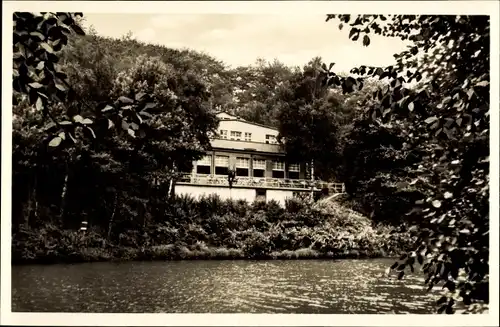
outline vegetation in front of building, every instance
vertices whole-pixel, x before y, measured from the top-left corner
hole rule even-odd
[[[397,256],[412,244],[408,234],[389,227],[373,227],[369,219],[334,202],[321,203],[311,206],[310,202],[297,199],[289,199],[284,208],[274,201],[249,203],[239,200],[223,200],[214,195],[197,200],[186,196],[176,197],[165,205],[165,214],[134,228],[116,228],[112,235],[107,235],[106,230],[95,225],[86,231],[75,229],[63,229],[54,224],[44,224],[28,229],[20,228],[13,236],[13,259],[15,263],[42,263],[129,260],[229,259],[267,259],[368,258],[386,256]]]

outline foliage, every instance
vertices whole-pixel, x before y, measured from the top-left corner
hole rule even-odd
[[[304,70],[280,89],[280,98],[282,103],[278,112],[279,128],[279,139],[285,146],[287,156],[291,162],[309,162],[313,160],[320,178],[327,179],[332,179],[331,168],[336,166],[338,159],[338,125],[336,119],[336,107],[340,107],[340,100],[329,95],[327,89],[317,86],[317,72],[316,68],[321,62],[321,58],[317,58],[306,65]]]
[[[142,225],[154,215],[156,207],[146,205],[165,202],[165,197],[173,194],[177,175],[183,170],[190,170],[192,161],[198,158],[210,147],[209,134],[214,132],[217,122],[209,106],[209,94],[206,83],[195,74],[193,69],[180,71],[162,58],[110,52],[108,45],[121,46],[128,40],[114,42],[91,35],[87,36],[79,26],[77,15],[69,13],[15,13],[14,18],[14,88],[13,161],[13,185],[17,191],[13,197],[13,211],[14,231],[22,225],[29,228],[43,225],[48,221],[65,228],[77,228],[83,220],[108,233],[108,238],[112,238],[114,227],[118,236],[121,229]],[[183,67],[178,57],[175,65]],[[80,36],[70,34],[71,30],[76,31]]]
[[[362,40],[364,46],[370,45],[370,32],[412,41],[407,51],[395,55],[397,64],[385,68],[360,66],[351,70],[353,76],[341,77],[323,68],[323,83],[339,86],[347,93],[363,86],[365,77],[387,79],[388,84],[372,95],[380,101],[367,107],[366,115],[370,116],[374,124],[390,129],[398,129],[400,137],[406,139],[408,150],[421,153],[421,159],[406,167],[409,176],[414,176],[410,184],[420,187],[422,195],[415,203],[411,215],[415,215],[420,223],[411,229],[418,238],[414,251],[400,259],[404,262],[391,268],[397,268],[401,279],[407,266],[412,269],[415,262],[421,263],[427,276],[426,283],[430,288],[442,283],[453,295],[439,300],[439,312],[452,313],[454,304],[459,297],[464,304],[488,302],[489,216],[488,207],[489,185],[489,47],[490,31],[489,18],[485,16],[463,16],[367,15],[352,17],[348,15],[328,15],[327,20],[335,19],[350,26],[349,37],[355,41]],[[462,282],[457,278],[462,270],[467,278]]]
[[[288,199],[286,210],[274,202],[253,204],[242,201],[222,200],[216,196],[205,197],[197,200],[186,196],[177,196],[168,203],[162,219],[147,221],[145,225],[127,227],[122,225],[119,232],[107,238],[105,231],[92,226],[87,232],[63,229],[54,224],[45,224],[36,229],[22,227],[13,234],[13,260],[18,263],[41,262],[70,262],[107,260],[180,259],[209,258],[222,259],[249,258],[261,259],[282,258],[342,258],[375,257],[385,255],[398,255],[411,241],[408,237],[384,227],[374,228],[368,218],[334,203],[319,205],[311,209],[310,203],[295,199]]]

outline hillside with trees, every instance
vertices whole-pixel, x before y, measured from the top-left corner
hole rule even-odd
[[[228,257],[294,257],[288,252],[306,248],[327,257],[371,256],[405,252],[392,267],[402,279],[417,263],[423,265],[429,287],[444,285],[451,293],[439,300],[439,312],[452,313],[455,304],[488,303],[489,278],[489,19],[481,16],[373,16],[328,15],[328,19],[350,27],[345,36],[369,46],[371,33],[413,41],[410,49],[395,55],[396,63],[389,67],[356,67],[347,75],[334,74],[331,66],[316,57],[302,67],[288,67],[278,61],[258,60],[255,65],[232,68],[207,54],[141,43],[126,36],[120,39],[103,38],[91,30],[85,33],[79,25],[80,14],[63,13],[38,15],[29,13],[14,14],[13,132],[12,193],[13,258],[19,262],[124,258],[175,257],[187,250],[207,252],[205,245],[226,249]],[[362,214],[352,223],[348,211],[329,208],[313,208],[299,201],[288,202],[286,211],[270,205],[258,209],[249,204],[223,203],[215,199],[180,199],[175,196],[175,179],[210,147],[209,136],[216,131],[216,110],[223,110],[248,120],[277,127],[290,158],[313,162],[322,179],[345,182],[348,195],[344,202]],[[349,230],[351,241],[342,243],[338,228]],[[83,220],[90,226],[85,237],[77,232]],[[193,239],[203,239],[206,245],[196,244]],[[161,254],[148,252],[153,245]],[[336,28],[327,22],[324,28]],[[207,211],[210,217],[199,217]]]

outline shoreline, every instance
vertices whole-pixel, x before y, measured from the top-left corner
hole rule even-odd
[[[309,248],[303,248],[295,250],[285,250],[259,254],[245,253],[243,249],[219,247],[209,247],[202,249],[191,249],[185,246],[177,246],[170,244],[166,246],[156,246],[148,248],[140,249],[128,247],[119,247],[110,249],[98,248],[84,248],[77,252],[72,253],[68,255],[48,255],[29,258],[12,258],[11,264],[16,266],[29,265],[72,264],[80,263],[109,262],[152,261],[183,261],[206,260],[270,261],[277,260],[328,260],[361,259],[393,258],[397,256],[394,251],[388,252],[383,250],[367,251],[354,250],[344,251],[331,251],[323,252]]]

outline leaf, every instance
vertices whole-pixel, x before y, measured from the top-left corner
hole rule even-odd
[[[370,44],[370,39],[368,35],[364,35],[363,40],[363,45],[365,46],[369,46]]]
[[[126,103],[130,104],[134,102],[133,100],[127,97],[123,96],[122,96],[118,98],[118,101],[122,103]]]
[[[38,98],[36,102],[36,109],[38,110],[42,110],[43,108],[43,102],[41,97],[38,97]]]
[[[489,84],[489,82],[487,81],[482,81],[478,83],[477,82],[476,86],[483,87],[488,86]]]
[[[394,262],[392,266],[390,268],[391,270],[396,268],[398,266],[398,262]]]
[[[59,125],[72,125],[72,122],[68,121],[63,121],[59,122]]]
[[[32,82],[34,83],[29,83],[28,85],[33,88],[37,89],[43,87],[43,85],[37,82]]]
[[[447,306],[446,304],[445,304],[441,306],[437,311],[438,314],[442,314],[445,310]]]
[[[399,281],[400,280],[403,278],[403,277],[405,273],[403,272],[405,271],[400,271],[397,277]]]
[[[37,36],[35,37],[39,38],[40,41],[43,41],[45,38],[45,36],[41,33],[37,31],[34,31],[29,34],[32,36]]]
[[[46,131],[57,126],[57,124],[53,122],[50,122],[45,128]]]
[[[418,254],[417,255],[417,260],[420,265],[422,265],[423,261],[423,257],[420,253]]]
[[[338,26],[339,30],[342,30],[343,29],[343,25],[341,22]]]
[[[131,129],[128,129],[128,134],[133,137],[135,137],[135,131]]]
[[[62,80],[64,80],[68,77],[67,76],[65,73],[61,72],[56,72],[56,77]]]
[[[425,121],[425,123],[430,124],[438,120],[439,119],[435,116],[434,116],[427,118]]]
[[[55,147],[59,146],[62,140],[59,136],[54,138],[49,142],[48,146],[49,145],[51,147]]]
[[[70,133],[68,133],[68,134],[73,142],[74,142],[76,145],[77,141],[74,136]]]
[[[445,313],[448,314],[453,314],[454,312],[454,310],[452,304],[448,304],[446,307]]]
[[[144,97],[145,93],[141,92],[139,94],[138,92],[135,96],[136,101],[138,101],[142,99]]]
[[[59,88],[59,90],[64,92],[65,90],[66,92],[66,87],[61,84],[57,84],[57,82],[55,85],[58,90]]]
[[[145,108],[144,106],[143,110],[152,109],[150,108],[154,108],[158,105],[155,103],[146,103]]]
[[[51,46],[48,44],[44,42],[40,43],[40,46],[44,49],[49,53],[53,53],[54,52]]]
[[[87,128],[95,140],[96,136],[92,128],[87,126]]]
[[[454,197],[452,196],[454,195],[450,192],[445,192],[444,194],[444,198],[447,199]]]
[[[138,114],[136,112],[136,117],[139,122],[140,125],[141,123],[142,125],[143,121],[142,117]]]
[[[474,94],[474,90],[472,88],[468,90],[467,94],[469,99],[471,99]]]
[[[80,115],[75,115],[73,118],[74,121],[78,123],[82,123],[83,119],[84,118]]]
[[[85,35],[85,33],[81,27],[76,24],[74,24],[70,26],[73,30],[73,31],[79,35]]]
[[[436,208],[440,208],[441,206],[441,201],[437,200],[433,200],[435,201],[432,201],[432,205]]]
[[[444,289],[445,287],[452,292],[454,292],[456,288],[456,287],[455,283],[451,280],[448,280],[443,287]]]
[[[405,267],[406,269],[406,264],[400,264],[397,268],[396,270],[399,271],[404,271]]]
[[[37,92],[38,95],[48,100],[48,96],[43,93],[39,92]]]
[[[106,112],[110,111],[114,109],[112,106],[108,105],[106,105],[105,108],[102,109],[101,112]]]
[[[356,28],[351,28],[349,35],[349,39],[352,39],[355,34],[356,36],[356,32],[357,33],[360,31]]]
[[[408,106],[408,109],[411,113],[414,109],[414,104],[412,101]]]
[[[109,118],[108,120],[108,129],[111,129],[114,125],[114,124]]]
[[[67,139],[66,138],[66,136],[64,132],[62,132],[57,135],[63,140]]]
[[[87,118],[86,118],[84,119],[83,119],[81,123],[86,125],[91,124],[93,124],[93,121],[91,119]]]
[[[438,301],[437,299],[436,305],[440,305],[447,302],[448,298],[446,296],[442,296]]]

